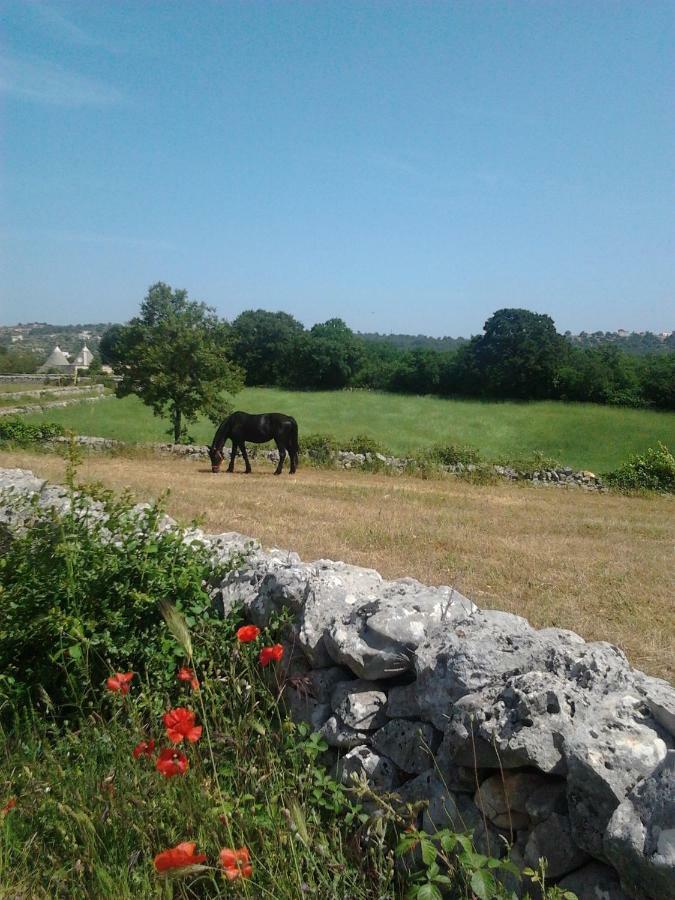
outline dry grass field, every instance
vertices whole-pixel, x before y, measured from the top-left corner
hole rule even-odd
[[[524,615],[537,627],[553,625],[573,629],[588,639],[609,641],[623,648],[634,666],[673,681],[675,677],[675,605],[673,601],[673,501],[665,497],[631,497],[520,485],[474,486],[455,479],[423,480],[407,477],[302,468],[296,477],[272,477],[272,466],[256,460],[253,475],[212,475],[206,463],[167,459],[90,456],[81,464],[81,480],[98,480],[118,491],[128,486],[139,499],[154,499],[169,487],[168,511],[182,522],[201,515],[206,531],[235,530],[258,538],[264,545],[294,549],[306,560],[327,557],[378,569],[387,579],[410,575],[430,584],[452,584],[482,607],[495,607]],[[54,481],[63,480],[64,461],[57,456],[23,452],[0,452],[0,465],[26,467]]]

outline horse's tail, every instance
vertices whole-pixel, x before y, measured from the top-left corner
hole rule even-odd
[[[293,460],[294,467],[298,466],[300,447],[299,449],[298,430],[298,426],[295,419],[291,419],[291,432],[289,444],[289,451]]]

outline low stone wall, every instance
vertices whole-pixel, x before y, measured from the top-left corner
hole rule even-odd
[[[39,390],[28,390],[12,392],[4,392],[0,393],[0,399],[19,399],[37,397],[39,398],[47,396],[54,397],[71,397],[88,393],[102,394],[105,390],[104,386],[99,384],[88,386],[47,386]]]
[[[571,467],[561,467],[530,472],[519,470],[506,466],[493,465],[487,468],[496,476],[511,481],[527,481],[537,485],[579,488],[596,491],[605,489],[602,479],[591,471],[576,471]],[[410,469],[415,461],[409,458],[401,458],[379,454],[360,454],[349,451],[336,451],[332,461],[336,467],[345,469],[383,467],[399,471]],[[208,447],[200,445],[161,443],[139,445],[155,450],[159,453],[197,460],[208,460]],[[77,436],[76,440],[81,445],[93,450],[107,450],[117,447],[123,447],[125,443],[111,439],[89,436]],[[246,450],[251,459],[264,459],[276,464],[279,458],[276,450],[260,449],[250,445]],[[459,464],[439,467],[445,472],[458,475],[475,472],[480,466]],[[230,458],[231,450],[225,449],[226,460]],[[56,442],[67,440],[58,437]]]
[[[286,643],[284,696],[294,719],[308,722],[328,742],[334,775],[349,786],[354,776],[365,779],[374,791],[396,794],[398,802],[418,804],[415,824],[430,833],[442,828],[471,832],[478,850],[499,856],[508,842],[514,863],[537,867],[540,856],[547,859],[550,880],[576,892],[580,900],[671,900],[675,895],[675,688],[630,667],[622,651],[605,642],[586,642],[574,632],[556,628],[534,629],[524,618],[496,610],[482,610],[450,586],[431,587],[409,578],[386,582],[376,571],[327,560],[304,563],[296,554],[275,549],[265,553],[258,543],[236,533],[210,534],[191,528],[183,538],[210,546],[215,564],[236,554],[237,568],[212,584],[212,599],[225,616],[238,606],[250,621],[262,627],[284,609],[294,618]],[[38,494],[40,504],[60,511],[68,507],[67,494],[22,470],[0,470],[0,485],[19,495]],[[22,520],[9,493],[0,498],[0,523],[20,529]],[[166,516],[161,527],[178,527]]]
[[[40,402],[30,405],[11,407],[0,407],[0,416],[5,415],[20,415],[52,408],[61,408],[70,406],[79,403],[85,403],[96,402],[106,398],[102,392],[92,397],[83,397],[81,396],[71,399],[56,401]],[[87,389],[87,394],[91,391]]]
[[[65,381],[72,382],[72,375],[68,376],[53,374],[25,374],[18,373],[14,374],[0,374],[0,383],[42,383],[53,382],[59,384]]]

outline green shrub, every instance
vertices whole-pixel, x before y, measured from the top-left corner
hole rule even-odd
[[[437,445],[431,448],[432,455],[443,465],[455,465],[459,464],[468,465],[470,464],[475,465],[479,463],[480,459],[480,451],[476,448],[467,445],[453,444],[451,445]]]
[[[17,417],[1,417],[0,422],[0,443],[6,442],[24,446],[34,443],[40,443],[64,435],[65,431],[62,426],[54,423],[46,423],[36,424],[28,423]]]
[[[548,455],[540,450],[536,450],[529,453],[513,457],[514,456],[498,458],[497,463],[531,475],[536,471],[559,469],[562,465],[559,459]]]
[[[417,452],[414,457],[419,463],[433,466],[472,465],[477,465],[480,460],[480,451],[476,448],[466,445],[455,444],[449,445],[442,445],[438,444]]]
[[[659,441],[656,448],[650,448],[643,454],[636,454],[630,457],[628,461],[617,469],[604,475],[606,482],[614,488],[625,491],[648,490],[671,493],[675,493],[675,458],[669,449]]]
[[[178,531],[155,532],[162,509],[157,505],[134,513],[129,499],[116,500],[106,491],[99,491],[97,506],[108,514],[105,521],[92,516],[92,500],[82,493],[71,492],[71,510],[60,518],[34,504],[24,510],[28,527],[9,541],[0,562],[0,605],[4,611],[0,625],[0,699],[20,706],[44,689],[56,706],[73,701],[73,686],[79,684],[84,665],[95,684],[113,669],[129,669],[148,674],[160,685],[173,666],[175,646],[167,633],[157,602],[162,599],[174,602],[198,634],[221,627],[203,582],[210,570],[209,554],[200,544],[187,545]]]
[[[340,449],[355,453],[364,454],[370,454],[374,455],[378,453],[385,455],[392,455],[390,450],[384,445],[366,434],[359,434],[342,443]]]
[[[306,453],[315,463],[325,465],[332,462],[339,448],[338,441],[333,435],[317,433],[310,433],[302,437],[300,444],[301,452]]]

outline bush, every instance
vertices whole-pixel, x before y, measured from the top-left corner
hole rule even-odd
[[[72,702],[72,685],[81,683],[80,672],[85,665],[93,682],[100,682],[111,669],[128,669],[148,674],[160,685],[173,667],[175,645],[169,639],[158,605],[158,599],[170,600],[183,612],[198,634],[208,626],[219,627],[204,581],[210,569],[208,553],[198,544],[187,545],[177,531],[155,532],[162,511],[160,505],[135,511],[128,499],[117,500],[102,490],[96,503],[81,492],[70,492],[71,510],[57,520],[52,513],[33,504],[24,510],[28,526],[10,541],[0,561],[0,603],[4,611],[0,628],[0,699],[20,706],[44,689],[56,706]]]
[[[342,443],[340,449],[361,454],[373,454],[391,455],[391,451],[387,447],[366,434],[360,434]]]
[[[615,488],[626,491],[649,490],[671,493],[675,493],[675,458],[668,448],[659,441],[656,449],[650,448],[643,454],[636,454],[620,467],[604,476],[608,484]]]
[[[307,454],[315,463],[325,465],[332,462],[339,448],[337,440],[333,435],[316,433],[312,433],[304,436],[301,441],[301,451]]]
[[[549,470],[553,470],[561,467],[562,463],[555,457],[550,456],[539,450],[535,450],[530,453],[515,457],[505,457],[497,460],[497,464],[509,467],[518,471],[531,475],[536,471]]]
[[[476,448],[466,445],[453,444],[451,445],[436,445],[420,451],[416,454],[415,459],[427,464],[439,466],[451,466],[460,464],[465,465],[477,465],[480,460],[480,451]]]
[[[0,421],[0,443],[7,442],[24,446],[34,443],[48,441],[65,434],[64,428],[60,425],[53,423],[30,424],[17,417],[2,417]]]

